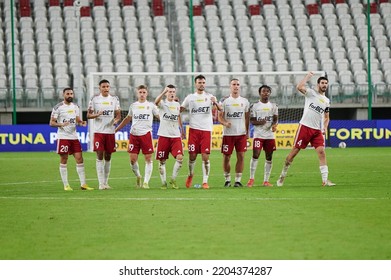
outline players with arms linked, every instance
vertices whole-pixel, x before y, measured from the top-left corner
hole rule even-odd
[[[152,137],[153,116],[159,118],[159,113],[155,104],[147,100],[148,92],[148,88],[144,85],[137,86],[137,96],[138,100],[130,105],[128,114],[122,121],[115,130],[117,132],[130,122],[133,122],[130,131],[128,146],[128,152],[130,156],[130,166],[137,179],[136,184],[137,188],[149,189],[149,181],[152,175],[153,167],[152,155],[154,151]],[[138,163],[138,155],[141,150],[144,155],[145,161],[145,175],[143,184],[141,184],[142,178]]]
[[[244,161],[245,153],[247,150],[247,140],[249,133],[249,101],[240,95],[240,83],[238,79],[235,78],[230,80],[230,96],[224,99],[221,104],[222,109],[219,111],[218,118],[219,122],[223,125],[223,135],[221,151],[223,154],[223,166],[225,181],[224,187],[231,187],[231,177],[230,170],[231,172],[230,159],[234,149],[236,150],[236,155],[237,159],[235,169],[235,180],[234,187],[242,187],[241,180],[244,167]]]
[[[267,85],[263,85],[257,90],[260,97],[259,101],[251,105],[250,110],[250,121],[254,127],[253,144],[253,154],[250,163],[250,178],[247,184],[248,188],[254,186],[254,178],[258,163],[258,159],[263,148],[265,154],[265,158],[264,173],[263,186],[273,186],[269,181],[270,175],[272,168],[272,159],[273,153],[276,149],[275,134],[278,122],[278,108],[276,104],[270,102],[269,98],[273,90]]]
[[[188,164],[189,170],[189,174],[186,183],[187,189],[191,187],[197,155],[200,154],[202,155],[203,189],[209,189],[208,181],[210,170],[210,165],[209,156],[211,148],[211,139],[213,127],[213,121],[212,110],[215,105],[219,111],[221,107],[216,101],[216,97],[209,93],[205,92],[206,78],[202,75],[197,75],[194,80],[196,89],[196,92],[187,96],[181,106],[181,112],[187,110],[189,114],[189,135],[188,142],[189,160]]]
[[[114,131],[116,123],[120,121],[121,117],[121,113],[120,102],[118,97],[110,94],[110,82],[104,79],[99,82],[99,88],[100,94],[93,96],[89,103],[87,117],[89,119],[94,119],[94,138],[93,143],[97,158],[96,159],[96,167],[100,190],[106,190],[111,188],[108,183],[109,176],[111,168],[111,156],[116,150],[115,135]]]
[[[61,178],[64,186],[64,191],[70,191],[74,190],[70,186],[68,180],[68,174],[67,167],[68,155],[73,155],[76,162],[76,170],[78,174],[82,190],[94,190],[86,185],[85,171],[81,145],[76,130],[76,125],[82,126],[86,126],[86,121],[81,121],[79,107],[73,103],[74,93],[72,88],[67,87],[63,89],[63,96],[64,100],[55,106],[52,111],[49,126],[58,128],[57,133],[57,152],[60,156],[60,165],[59,169]]]
[[[335,186],[335,184],[328,180],[328,168],[325,150],[325,140],[324,135],[329,123],[329,114],[330,100],[325,96],[328,86],[328,79],[325,77],[318,77],[316,90],[306,87],[306,83],[314,76],[314,72],[309,72],[299,83],[297,86],[297,90],[304,95],[305,99],[304,111],[295,138],[293,147],[286,159],[280,176],[277,182],[277,186],[282,186],[287,175],[287,172],[295,157],[300,151],[301,149],[305,149],[309,143],[314,147],[319,159],[319,167],[323,186]]]
[[[162,189],[167,189],[166,161],[171,153],[176,160],[173,169],[171,178],[169,182],[171,188],[178,189],[176,178],[182,165],[183,159],[183,152],[182,139],[185,135],[182,124],[180,113],[180,104],[176,100],[176,87],[170,84],[155,98],[155,105],[159,107],[160,123],[158,131],[158,140],[156,150],[156,159],[159,160],[159,171],[162,184]],[[166,98],[162,99],[164,95]]]

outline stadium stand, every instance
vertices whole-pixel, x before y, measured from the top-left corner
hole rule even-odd
[[[326,71],[330,78],[330,93],[335,102],[358,102],[364,84],[368,83],[368,45],[370,46],[371,74],[375,95],[374,102],[389,102],[391,75],[391,2],[384,0],[371,1],[370,8],[371,31],[369,45],[367,28],[366,1],[354,0],[262,0],[193,0],[193,7],[189,7],[189,1],[178,0],[173,3],[161,0],[94,0],[80,9],[81,39],[74,31],[77,25],[73,0],[16,0],[16,9],[11,9],[8,1],[1,1],[0,30],[0,72],[5,74],[0,77],[0,99],[6,106],[10,106],[10,89],[12,85],[12,56],[14,52],[17,95],[18,104],[22,106],[49,106],[57,101],[57,92],[63,87],[72,83],[74,70],[81,50],[83,87],[87,88],[85,77],[92,71],[151,71],[156,72],[191,71],[190,11],[192,11],[195,40],[195,71],[207,72],[220,71],[296,71],[317,70]],[[267,82],[281,93],[295,85],[298,77],[278,76],[250,77],[241,84],[250,91],[243,94],[251,96],[255,87]],[[134,87],[143,82],[154,88],[163,87],[168,80],[157,78],[130,78],[120,77],[111,85],[120,91],[119,96],[126,98],[129,91],[126,87]],[[223,87],[228,85],[228,77],[220,77],[215,81],[210,81],[210,86]],[[15,22],[15,42],[12,46],[11,17],[12,10]],[[287,90],[287,97],[293,93]]]

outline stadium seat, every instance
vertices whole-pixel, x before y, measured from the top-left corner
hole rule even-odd
[[[342,71],[351,71],[355,82],[361,71],[367,71],[367,25],[364,2],[358,0],[342,1],[288,0],[265,1],[247,0],[193,1],[195,41],[190,41],[190,23],[188,2],[179,0],[172,6],[163,7],[165,2],[161,0],[141,0],[136,3],[131,0],[112,1],[94,0],[90,5],[82,7],[80,20],[83,75],[87,76],[88,72],[103,69],[124,70],[132,71],[136,69],[140,71],[156,68],[160,71],[180,71],[191,68],[191,46],[195,43],[195,70],[231,71],[234,69],[248,71],[255,68],[257,62],[260,71],[290,70],[294,71],[321,70],[336,74],[336,83],[341,83]],[[18,8],[26,6],[30,9],[30,17],[20,17],[19,12],[14,12],[17,20],[16,39],[16,59],[23,86],[27,83],[26,74],[33,75],[34,69],[31,63],[36,63],[38,84],[45,75],[55,75],[52,85],[55,86],[58,71],[64,63],[68,63],[68,69],[60,72],[67,75],[77,60],[77,37],[74,30],[77,25],[74,13],[73,1],[44,0],[28,1],[17,1]],[[391,34],[391,4],[384,1],[376,1],[372,6],[371,23],[371,68],[383,71],[383,81],[387,78],[384,72],[390,70],[390,62],[389,38]],[[4,28],[0,30],[0,50],[0,60],[5,66],[6,80],[9,80],[8,64],[12,48],[9,17],[10,9],[6,2],[1,18]],[[278,86],[289,82],[294,83],[293,79],[284,78],[278,79],[266,78]],[[255,78],[242,80],[243,87],[247,83],[256,84]],[[46,70],[40,70],[41,65],[53,64]],[[177,18],[178,26],[172,25],[170,19]],[[342,97],[342,86],[336,86]],[[288,85],[279,87],[288,90]],[[170,17],[164,15],[169,10]],[[147,68],[149,62],[154,63]]]

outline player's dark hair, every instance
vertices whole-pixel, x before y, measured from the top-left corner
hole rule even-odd
[[[63,89],[63,95],[66,91],[71,90],[72,90],[73,93],[73,88],[69,87],[67,87]]]
[[[317,80],[317,84],[319,84],[322,80],[326,80],[328,83],[328,78],[323,76],[319,77]]]
[[[99,82],[99,86],[104,83],[106,83],[110,84],[110,82],[108,80],[104,79]]]
[[[194,83],[195,82],[199,79],[203,79],[206,80],[205,76],[201,75],[197,75],[194,79]]]
[[[262,89],[265,88],[270,91],[271,94],[272,90],[271,87],[270,87],[266,85],[263,85],[259,88],[258,93],[261,93]]]
[[[148,91],[148,87],[145,85],[139,85],[137,88],[137,90],[144,89]]]
[[[174,89],[176,88],[174,85],[170,84],[166,86],[169,88]]]

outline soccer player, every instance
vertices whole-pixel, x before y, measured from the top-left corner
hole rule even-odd
[[[330,104],[329,100],[325,95],[328,85],[328,79],[325,77],[318,77],[316,90],[306,87],[306,83],[314,76],[314,72],[309,72],[299,83],[297,86],[297,90],[305,96],[305,102],[303,115],[300,121],[299,127],[294,140],[294,145],[287,157],[280,176],[277,182],[277,186],[283,186],[284,180],[287,176],[287,172],[295,157],[300,151],[301,149],[305,149],[309,143],[314,147],[319,159],[319,165],[323,186],[335,186],[335,184],[328,180],[328,169],[325,151],[325,142],[324,135],[329,123],[329,110]]]
[[[250,178],[247,184],[248,188],[254,186],[254,178],[258,163],[258,159],[263,148],[265,155],[264,175],[263,186],[273,186],[269,181],[270,175],[272,168],[272,157],[273,153],[276,149],[275,136],[274,132],[276,132],[278,120],[278,108],[275,104],[270,102],[269,98],[273,90],[267,85],[263,85],[257,90],[260,97],[259,101],[251,105],[250,112],[250,122],[254,125],[253,148],[253,154],[250,163]]]
[[[240,83],[238,79],[235,78],[230,80],[230,96],[223,101],[221,105],[222,109],[218,115],[218,120],[223,126],[223,137],[221,151],[223,154],[223,166],[225,181],[224,187],[231,187],[231,177],[230,170],[231,172],[230,160],[232,153],[235,147],[237,160],[235,170],[236,173],[234,187],[242,187],[241,180],[242,174],[244,167],[244,157],[247,150],[247,138],[249,131],[249,104],[248,100],[240,95]]]
[[[191,188],[197,154],[202,154],[202,161],[203,181],[202,188],[209,189],[208,180],[210,169],[210,165],[209,156],[211,148],[211,137],[213,126],[213,121],[212,110],[215,105],[219,111],[221,107],[216,101],[216,97],[211,94],[205,92],[206,78],[202,75],[197,75],[194,80],[196,89],[196,92],[187,96],[181,106],[181,112],[187,110],[189,114],[189,136],[188,141],[189,161],[188,165],[189,169],[189,174],[185,184],[187,188]]]
[[[117,132],[130,122],[133,122],[130,131],[128,146],[128,152],[130,156],[130,165],[133,172],[137,178],[136,187],[139,188],[149,189],[149,181],[151,177],[153,169],[152,155],[154,151],[152,137],[152,131],[153,117],[159,117],[159,113],[155,104],[147,100],[148,90],[144,84],[137,87],[137,96],[138,100],[130,105],[128,114],[122,121],[115,130]],[[141,185],[142,178],[138,163],[138,155],[141,150],[145,158],[145,175],[143,184]]]
[[[162,184],[162,189],[167,189],[166,170],[166,161],[171,153],[176,161],[174,165],[170,182],[171,188],[178,189],[176,178],[181,167],[182,167],[183,157],[183,150],[181,138],[184,134],[180,113],[180,104],[176,101],[176,90],[175,86],[170,84],[155,98],[155,105],[159,107],[160,123],[158,134],[158,140],[156,154],[156,159],[159,160],[159,171]],[[164,95],[166,98],[162,99]]]
[[[63,89],[63,96],[64,100],[55,106],[52,111],[49,125],[58,128],[57,133],[57,152],[60,156],[60,165],[59,169],[65,192],[74,190],[70,186],[68,180],[68,172],[67,167],[68,155],[73,155],[76,162],[76,170],[79,177],[82,190],[94,190],[86,185],[85,171],[81,145],[76,132],[76,125],[82,126],[86,126],[86,121],[82,121],[79,115],[79,107],[73,103],[74,93],[72,88],[67,87]]]
[[[89,119],[94,119],[94,150],[97,156],[96,163],[96,167],[100,190],[107,190],[111,188],[108,183],[109,176],[111,168],[111,155],[116,151],[115,144],[115,124],[119,122],[121,118],[121,111],[119,98],[110,94],[110,82],[104,79],[99,82],[99,88],[100,94],[93,96],[89,103],[87,117]]]

